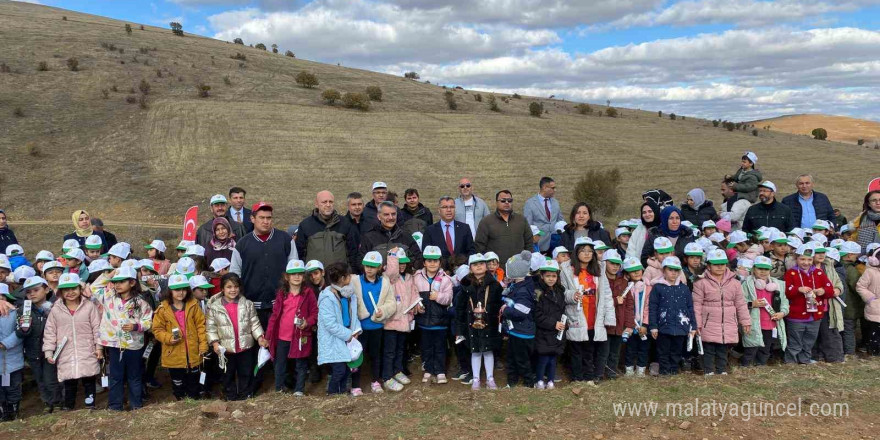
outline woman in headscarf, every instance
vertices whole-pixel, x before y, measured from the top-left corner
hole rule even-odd
[[[862,250],[865,250],[868,244],[873,243],[880,242],[880,191],[874,190],[867,193],[864,199],[862,212],[853,222],[853,228],[856,232],[850,236],[850,241],[857,241],[861,246]]]
[[[567,224],[561,238],[560,245],[571,251],[574,249],[576,239],[583,236],[589,237],[591,241],[601,241],[606,245],[611,245],[611,239],[609,233],[604,229],[599,221],[594,217],[592,207],[585,202],[579,202],[574,205],[571,211],[568,226]]]
[[[682,219],[682,214],[680,209],[674,206],[668,206],[661,211],[659,225],[650,230],[642,250],[640,258],[643,266],[648,267],[647,259],[654,256],[654,240],[659,237],[666,237],[674,244],[675,252],[675,256],[682,260],[685,258],[684,249],[687,244],[696,240],[690,229],[681,225]]]
[[[718,220],[718,216],[711,200],[707,200],[704,191],[698,187],[688,192],[686,202],[681,205],[682,217],[682,221],[689,221],[700,229],[704,221],[711,220],[713,221]]]
[[[657,204],[647,199],[642,205],[640,209],[640,214],[641,222],[632,232],[626,253],[626,257],[640,259],[641,257],[643,248],[650,230],[660,224],[659,214],[660,210]]]
[[[103,245],[102,246],[101,253],[106,253],[109,249],[104,234],[99,231],[93,231],[91,224],[91,216],[84,210],[75,210],[72,215],[72,222],[74,227],[74,231],[68,234],[63,237],[64,240],[75,239],[79,244],[80,248],[84,248],[86,239],[92,235],[97,235],[101,237]]]
[[[212,229],[213,234],[209,244],[205,250],[205,256],[206,265],[210,266],[214,259],[219,258],[225,258],[230,261],[233,260],[232,256],[236,244],[235,235],[229,222],[225,217],[218,217],[213,219],[212,225]]]

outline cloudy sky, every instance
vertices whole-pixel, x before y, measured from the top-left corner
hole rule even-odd
[[[181,21],[185,31],[225,40],[241,37],[247,44],[278,44],[282,51],[289,49],[302,58],[396,74],[414,70],[430,82],[472,88],[604,103],[608,98],[616,105],[711,118],[746,120],[796,113],[828,113],[880,120],[880,0],[309,0],[167,0],[141,1],[103,0],[39,0],[44,4],[136,22],[168,27],[169,21]]]

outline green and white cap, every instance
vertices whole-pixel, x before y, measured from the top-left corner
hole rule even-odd
[[[59,289],[68,288],[74,288],[80,286],[80,278],[78,274],[74,273],[65,273],[60,276],[58,286]]]
[[[16,244],[10,244],[12,245],[7,246],[5,250],[5,254],[10,257],[13,256],[23,254],[24,252],[23,248],[20,245]]]
[[[720,232],[716,232],[712,234],[707,238],[713,243],[720,243],[725,240],[725,237],[723,233]]]
[[[583,236],[576,239],[574,244],[575,248],[580,247],[578,246],[585,245],[594,246],[593,242],[590,238],[586,236]]]
[[[146,269],[155,273],[159,273],[158,272],[155,268],[153,260],[149,259],[142,259],[138,261],[137,269]]]
[[[228,202],[225,196],[221,194],[217,194],[213,196],[212,196],[210,200],[210,205],[218,204],[223,203],[223,204],[227,204]]]
[[[161,240],[155,239],[157,240],[153,240],[150,244],[144,246],[145,249],[155,249],[159,251],[164,253],[166,251],[166,247],[165,243]]]
[[[745,232],[740,230],[736,231],[732,231],[728,237],[728,242],[727,249],[733,248],[737,244],[747,242],[748,238]]]
[[[752,269],[754,265],[754,261],[750,259],[746,258],[739,258],[737,261],[737,266],[740,267],[746,268],[750,270]]]
[[[839,252],[837,249],[833,248],[828,248],[827,251],[827,257],[837,262],[839,262],[841,257]]]
[[[484,262],[486,261],[484,255],[483,255],[479,253],[475,253],[475,254],[470,255],[468,259],[468,265],[470,265]]]
[[[483,254],[484,261],[488,262],[493,260],[500,261],[500,260],[499,256],[495,253],[491,251],[490,251]]]
[[[601,240],[597,240],[593,242],[594,246],[594,249],[598,251],[603,250],[607,250],[611,248]]]
[[[4,254],[0,259],[0,268],[3,268],[12,271],[11,265],[7,258],[6,259]]]
[[[671,269],[676,270],[681,270],[682,268],[680,260],[675,256],[665,257],[662,263],[662,267]]]
[[[89,274],[96,273],[106,271],[110,271],[114,268],[104,259],[96,259],[91,262],[88,267]],[[47,263],[43,268],[44,273],[46,272],[47,266],[51,263]],[[59,263],[56,263],[58,268],[63,269]]]
[[[0,283],[0,295],[7,297],[10,301],[16,301],[16,298],[10,293],[8,285],[4,283]]]
[[[191,288],[190,282],[185,275],[181,274],[174,274],[169,277],[168,282],[168,288],[172,290],[178,289],[182,289]]]
[[[802,245],[803,241],[798,237],[794,235],[788,237],[788,243],[791,248],[795,249]]]
[[[39,276],[33,276],[28,278],[27,278],[22,287],[26,291],[31,288],[36,286],[43,285],[48,285],[48,282],[43,278]]]
[[[639,259],[633,257],[629,257],[623,260],[623,270],[627,272],[634,272],[640,270],[644,270],[644,268],[639,260]]]
[[[774,243],[788,243],[788,238],[785,234],[780,231],[775,231],[770,235],[769,240]]]
[[[655,252],[659,254],[663,254],[670,253],[674,252],[674,246],[672,242],[666,237],[656,237],[653,242]]]
[[[552,256],[555,260],[560,253],[570,253],[568,249],[563,246],[558,246],[552,250]]]
[[[191,289],[201,288],[208,290],[213,289],[214,286],[202,275],[196,275],[189,279],[189,285]]]
[[[45,250],[41,250],[36,254],[35,259],[37,261],[55,261],[55,257],[53,253],[49,251]]]
[[[305,273],[306,269],[305,270],[305,265],[303,261],[298,259],[293,259],[288,262],[286,266],[285,272],[289,274],[300,273]]]
[[[222,258],[216,258],[211,262],[210,267],[214,272],[218,272],[231,266],[231,262],[228,259],[220,257]]]
[[[541,271],[547,271],[558,272],[559,270],[559,266],[558,262],[552,259],[545,259],[543,263],[539,268],[538,270]]]
[[[99,235],[93,234],[86,238],[85,243],[85,248],[92,250],[100,250],[103,246],[103,240]]]
[[[322,263],[318,260],[311,260],[306,263],[306,272],[311,272],[315,270],[324,270],[324,267]]]
[[[703,222],[701,226],[701,229],[712,228],[717,228],[717,226],[715,222],[711,220],[707,220]]]
[[[62,256],[62,258],[69,259],[75,259],[81,261],[85,261],[86,257],[83,251],[79,248],[71,249]]]
[[[613,263],[618,264],[623,264],[623,260],[616,249],[609,249],[603,254],[602,259],[604,261]]]
[[[762,255],[755,258],[753,266],[760,269],[768,269],[768,270],[772,269],[772,261],[767,257]]]
[[[703,249],[699,244],[695,242],[691,242],[686,245],[684,249],[684,254],[687,256],[696,256],[703,257],[704,253]]]
[[[42,273],[45,275],[47,271],[54,269],[64,271],[65,267],[60,264],[59,262],[55,261],[49,261],[44,264],[42,268]],[[91,265],[90,263],[89,268],[89,273],[94,273],[91,269]],[[95,260],[98,261],[106,261],[104,260]]]
[[[726,254],[724,250],[720,249],[714,249],[709,252],[707,256],[707,260],[709,264],[726,264],[729,262]]]
[[[188,247],[194,245],[192,244],[196,244],[192,241],[188,240],[181,240],[177,246],[176,245],[176,250],[185,251],[186,251]]]
[[[114,282],[119,281],[123,281],[129,279],[137,279],[137,275],[134,268],[130,266],[120,266],[117,270],[115,276],[110,279]]]
[[[362,263],[364,266],[375,267],[381,267],[383,262],[381,254],[377,251],[370,251],[363,257]]]
[[[861,254],[861,246],[859,243],[851,241],[845,241],[841,246],[840,251],[840,255],[854,254],[859,255]]]
[[[63,242],[62,248],[62,252],[65,253],[70,249],[75,248],[79,248],[80,246],[78,241],[74,239],[68,239]]]
[[[411,261],[402,247],[398,247],[396,255],[399,263],[411,263]]]
[[[185,256],[199,256],[204,257],[205,255],[205,248],[202,246],[197,244],[195,245],[188,246],[185,252]]]
[[[419,247],[421,247],[422,246],[423,236],[422,232],[418,231],[412,233],[412,237],[416,242]]]
[[[179,259],[175,267],[175,271],[178,273],[189,276],[195,272],[195,263],[193,259],[185,256]]]
[[[541,229],[536,226],[532,225],[530,225],[531,232],[533,236],[537,235],[538,236],[543,236],[545,235],[544,231],[540,230]]]
[[[796,254],[800,256],[813,256],[814,252],[814,245],[811,243],[806,243],[806,244],[799,245],[795,251]]]
[[[130,253],[130,245],[125,242],[120,242],[113,245],[110,249],[108,253],[109,255],[119,257],[117,258],[125,259],[129,257]]]
[[[817,219],[814,223],[811,228],[813,230],[827,230],[832,229],[830,224],[831,223],[826,220],[821,219]]]
[[[831,241],[829,245],[831,247],[839,250],[845,241],[845,240],[838,238]]]
[[[423,258],[426,260],[436,260],[441,259],[442,253],[439,247],[435,246],[426,246],[423,252]]]
[[[624,235],[628,235],[631,236],[632,234],[631,230],[627,227],[623,226],[625,227],[619,227],[615,229],[615,237],[619,237]]]

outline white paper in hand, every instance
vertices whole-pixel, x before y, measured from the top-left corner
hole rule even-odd
[[[271,357],[268,348],[260,347],[258,354],[257,366],[256,369],[259,369],[269,361]]]
[[[109,387],[109,380],[108,376],[105,375],[101,377],[101,386],[105,388]]]
[[[351,360],[355,360],[359,358],[363,350],[362,344],[360,343],[358,339],[351,339],[347,344],[350,352]]]
[[[204,385],[205,385],[206,381],[206,372],[202,372],[200,373],[199,384]]]

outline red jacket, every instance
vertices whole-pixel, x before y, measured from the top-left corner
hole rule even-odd
[[[627,306],[626,301],[620,302],[618,299],[627,288],[628,283],[623,275],[619,275],[613,280],[609,280],[609,284],[611,289],[616,319],[616,325],[613,327],[608,327],[607,331],[609,335],[622,335],[625,328],[634,326],[632,313],[631,309],[629,315],[630,321],[626,323],[625,319],[627,314]],[[626,296],[631,296],[629,292]]]
[[[823,270],[818,268],[812,268],[808,275],[796,267],[786,271],[784,279],[785,283],[786,295],[789,300],[790,306],[788,318],[802,320],[812,318],[817,321],[821,320],[828,308],[826,299],[830,299],[833,295],[833,287],[829,279]],[[813,289],[824,288],[825,295],[816,297],[818,308],[818,312],[810,313],[806,311],[806,298],[804,294],[798,291],[801,286],[806,286]]]
[[[305,329],[294,328],[293,338],[291,342],[288,358],[307,358],[311,353],[314,330],[317,324],[318,308],[316,296],[310,287],[304,285],[300,294],[304,297],[300,307],[301,315],[306,321]],[[284,304],[284,297],[288,293],[280,289],[276,294],[275,301],[267,327],[266,336],[269,342],[269,349],[272,359],[276,358],[276,352],[281,319],[287,319],[294,320],[293,316],[282,316]],[[298,343],[301,338],[305,338],[302,344]]]

